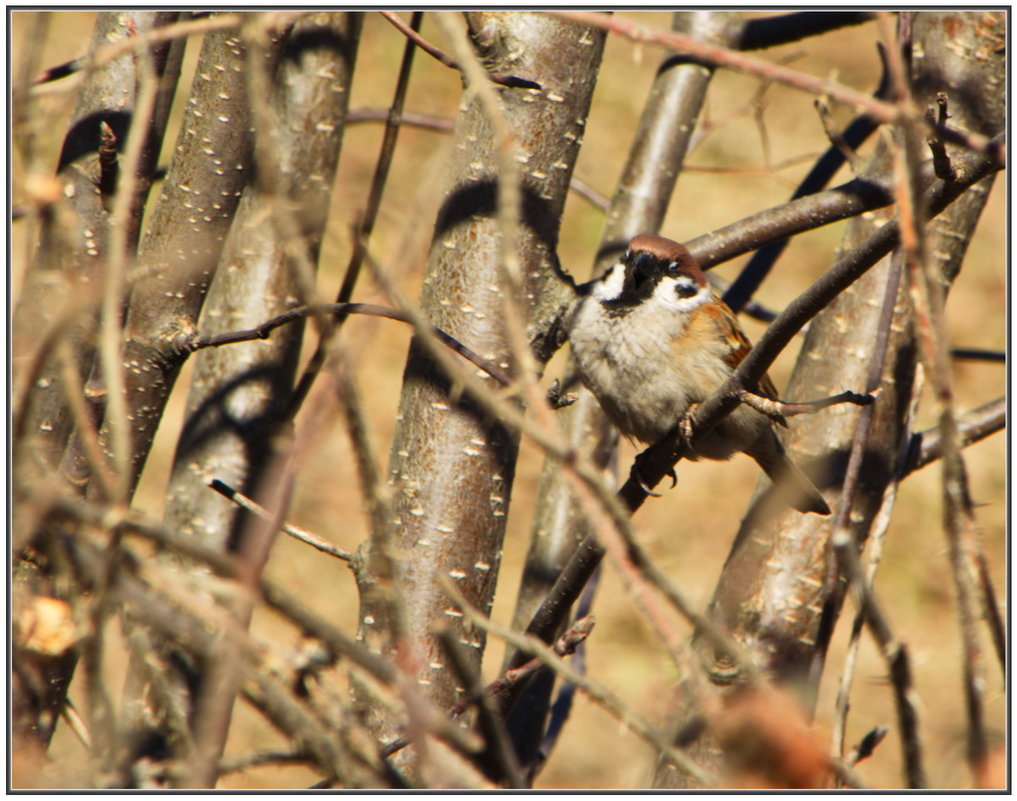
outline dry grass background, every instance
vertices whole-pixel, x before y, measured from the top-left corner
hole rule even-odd
[[[945,788],[968,787],[960,650],[941,516],[938,466],[908,478],[901,491],[876,587],[894,625],[912,649],[931,786]],[[811,163],[806,159],[778,169],[788,159],[821,152],[827,144],[809,95],[772,85],[754,105],[759,81],[720,71],[711,87],[706,115],[709,130],[689,157],[661,233],[684,240],[785,200]],[[683,464],[676,489],[646,504],[633,521],[640,538],[662,567],[702,605],[707,602],[758,474],[752,461],[739,456],[729,463]],[[447,135],[404,128],[372,246],[376,256],[399,272],[405,293],[417,297],[450,140]],[[594,611],[599,621],[588,646],[588,671],[651,719],[660,719],[675,678],[673,667],[610,570],[605,570]],[[662,51],[611,37],[607,46],[576,176],[610,196]],[[652,756],[645,744],[580,695],[560,742],[538,783],[539,788],[627,788],[648,786]],[[335,417],[321,422],[312,445],[303,454],[290,520],[352,550],[364,539],[367,527],[345,432]],[[956,345],[1001,349],[1005,343],[1006,236],[1003,181],[998,181],[947,308],[952,339]],[[375,452],[384,465],[391,437],[409,334],[404,326],[368,318],[351,319],[342,333],[352,344]],[[349,254],[348,224],[363,207],[382,133],[380,124],[352,125],[345,136],[329,232],[321,260],[321,290],[332,297]],[[268,568],[271,579],[299,590],[306,603],[353,632],[358,608],[354,581],[344,566],[298,543],[280,538]],[[872,23],[770,51],[764,56],[869,92],[878,81],[877,30]],[[980,526],[997,588],[1005,588],[1005,437],[998,434],[966,451]],[[503,623],[511,617],[542,456],[523,442],[493,616]],[[843,226],[834,225],[796,238],[757,299],[777,310],[825,270],[834,258]],[[404,40],[377,15],[367,15],[350,107],[388,105]],[[52,12],[45,41],[26,41],[29,13],[13,13],[11,49],[15,70],[26,47],[40,48],[45,67],[85,52],[94,17],[90,12]],[[883,661],[864,637],[846,740],[851,744],[876,725],[896,725]],[[51,173],[75,95],[58,84],[38,103],[40,151],[49,159],[33,166],[20,163],[15,148],[12,176],[15,205],[30,170]],[[581,280],[587,276],[599,238],[603,216],[575,194],[568,200],[560,246],[561,262]],[[457,112],[459,76],[419,53],[406,108],[450,118]],[[187,385],[186,372],[175,392],[137,495],[136,505],[158,515]],[[49,762],[21,780],[36,786],[80,786],[86,780],[86,752],[65,728],[57,729]],[[999,364],[958,363],[954,371],[959,408],[971,408],[1004,393],[1005,371]],[[239,703],[227,753],[282,747],[280,739],[260,717]],[[303,787],[316,779],[303,768],[266,768],[224,778],[221,788]],[[901,780],[899,745],[894,731],[858,772],[873,787],[899,787]],[[848,625],[842,620],[831,651],[817,712],[818,726],[829,725]],[[988,659],[987,718],[995,741],[1002,742],[1005,723],[1003,681],[995,659]],[[13,225],[11,273],[14,299],[35,237],[29,225]],[[295,634],[265,613],[256,617],[254,631],[281,646],[297,645]],[[492,639],[485,660],[485,677],[493,678],[504,648]],[[795,354],[788,351],[770,373],[784,387]],[[108,659],[114,697],[123,668],[115,646]],[[191,42],[180,94],[185,96],[199,42]],[[374,286],[363,285],[356,300],[387,302]],[[641,12],[647,20],[667,27],[670,13]],[[718,268],[730,280],[745,261],[741,259]],[[547,381],[561,373],[561,354],[548,368]],[[435,26],[425,18],[424,35],[441,42]],[[746,320],[746,331],[755,340],[763,326]],[[851,117],[848,109],[835,110],[841,124]],[[175,129],[170,129],[164,159],[174,144]],[[72,687],[72,697],[83,704],[80,688]]]

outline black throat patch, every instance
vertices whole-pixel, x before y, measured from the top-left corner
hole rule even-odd
[[[649,253],[639,251],[626,253],[622,259],[625,271],[624,279],[621,291],[617,297],[599,301],[610,317],[623,316],[651,297],[659,281],[664,274],[665,265]]]

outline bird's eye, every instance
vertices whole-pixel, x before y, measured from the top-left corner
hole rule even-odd
[[[676,278],[680,275],[680,270],[677,261],[673,261],[666,266],[666,272],[669,277]]]
[[[686,299],[692,297],[698,293],[699,289],[697,285],[690,279],[686,277],[686,278],[678,280],[675,286],[675,290],[678,297],[682,299]]]

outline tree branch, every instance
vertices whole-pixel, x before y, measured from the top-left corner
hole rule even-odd
[[[737,391],[758,382],[777,355],[804,324],[828,304],[838,294],[874,265],[896,245],[898,238],[897,223],[891,220],[859,246],[846,254],[807,291],[786,307],[739,366],[732,378],[696,410],[692,422],[695,440],[707,433],[738,405]],[[580,544],[527,627],[528,633],[549,641],[604,555],[602,547],[589,535]],[[678,444],[679,433],[677,428],[639,456],[639,476],[630,476],[618,493],[618,499],[630,513],[636,511],[647,498],[646,487],[652,488],[664,478],[688,450]],[[931,213],[939,213],[963,191],[959,184],[941,185],[933,188],[927,199]],[[1000,168],[997,164],[985,158],[972,161],[964,179],[965,188]]]
[[[752,50],[773,47],[797,41],[846,27],[864,23],[874,18],[872,12],[858,11],[822,11],[820,12],[797,12],[747,21],[736,45],[743,50]]]
[[[206,348],[215,347],[267,338],[273,330],[298,320],[323,313],[341,316],[357,314],[380,317],[413,325],[413,320],[409,314],[392,308],[367,303],[332,303],[307,305],[289,310],[271,318],[255,328],[207,336],[193,335],[179,345],[181,350],[188,353]],[[513,382],[512,378],[498,367],[438,328],[433,328],[433,333],[441,342],[485,372],[504,386],[510,386]]]
[[[395,13],[387,11],[379,11],[380,14],[405,36],[423,50],[444,65],[458,71],[462,71],[460,64],[428,41],[415,30],[403,22]],[[541,90],[541,85],[534,81],[509,75],[488,74],[489,79],[494,83],[508,87]]]

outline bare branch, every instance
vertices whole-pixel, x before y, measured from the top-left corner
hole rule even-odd
[[[837,149],[854,170],[858,171],[859,156],[846,139],[843,132],[837,129],[833,121],[829,106],[824,97],[817,97],[814,101],[814,105],[818,112],[824,129],[833,147]]]
[[[346,562],[350,562],[354,556],[349,552],[341,549],[319,536],[298,527],[284,523],[280,528],[284,533],[321,551]],[[219,479],[213,479],[209,487],[240,507],[266,520],[274,520],[275,516],[265,508]]]
[[[825,80],[727,48],[698,41],[689,36],[633,22],[627,19],[596,12],[558,11],[550,12],[562,17],[617,33],[635,42],[645,42],[665,46],[712,64],[777,82],[818,96],[825,94],[833,99],[864,111],[881,123],[895,123],[901,119],[901,111],[895,104],[887,103],[829,80]],[[948,140],[997,161],[1005,155],[997,143],[980,134],[949,129],[937,129],[939,134]]]
[[[818,12],[796,12],[762,18],[747,20],[736,45],[743,50],[752,50],[772,47],[823,34],[831,31],[866,22],[873,18],[872,13],[863,11],[825,11]]]
[[[818,96],[826,93],[833,99],[865,111],[881,122],[896,122],[900,115],[897,107],[841,85],[831,80],[826,80],[728,48],[701,41],[686,35],[634,22],[628,19],[601,13],[570,11],[556,11],[557,15],[616,33],[632,41],[656,44],[687,54],[712,65],[724,67],[787,85]]]
[[[400,131],[404,120],[404,107],[416,48],[410,40],[406,42],[392,102],[384,117],[385,129],[365,209],[353,238],[353,247],[348,265],[336,298],[336,303],[347,303],[351,299],[361,271],[364,250],[368,245],[377,219]],[[317,375],[324,364],[329,346],[347,317],[341,313],[333,326],[322,323],[321,338],[294,388],[285,415],[286,419],[292,419],[303,404]],[[419,28],[423,12],[414,12],[411,23],[411,31]]]
[[[965,447],[1004,429],[1006,422],[1007,408],[1006,397],[1001,397],[962,415],[957,421],[961,447]],[[911,435],[910,454],[905,470],[906,475],[942,458],[943,453],[942,434],[939,425]]]
[[[867,733],[851,751],[846,760],[847,764],[853,766],[864,760],[871,756],[875,750],[889,732],[889,728],[881,726],[873,729]]]
[[[936,129],[933,134],[928,137],[927,142],[932,153],[935,173],[938,178],[945,181],[952,181],[955,177],[951,161],[944,144]],[[926,119],[930,126],[935,126],[939,129],[946,128],[946,121],[949,117],[948,110],[948,100],[945,92],[937,93],[938,117],[935,110],[930,108],[926,110]]]
[[[208,336],[194,336],[180,346],[188,353],[202,349],[267,338],[274,329],[317,314],[333,314],[339,316],[358,314],[385,318],[412,324],[413,320],[408,313],[375,304],[357,303],[336,303],[332,304],[316,304],[295,308],[275,316],[255,328]],[[514,380],[498,367],[438,328],[434,328],[433,333],[442,343],[475,365],[504,386],[510,386]]]
[[[624,725],[655,748],[678,769],[688,773],[704,786],[715,786],[711,778],[680,751],[672,746],[669,740],[607,688],[578,673],[547,644],[533,636],[522,635],[508,628],[499,625],[471,607],[452,583],[442,576],[442,583],[458,607],[474,624],[503,639],[519,651],[532,654],[540,659],[543,663],[587,693],[589,697]]]
[[[796,402],[790,402],[771,399],[746,390],[740,390],[737,394],[738,398],[747,405],[772,418],[778,418],[794,416],[805,414],[812,414],[835,405],[846,403],[861,406],[868,406],[875,402],[877,393],[860,394],[850,391],[845,391],[837,395],[812,401]]]
[[[960,360],[983,361],[1001,363],[1007,362],[1007,355],[1005,351],[1001,351],[975,348],[952,348],[950,354],[952,358]]]
[[[861,566],[853,539],[845,529],[835,530],[831,537],[830,544],[838,558],[838,562],[848,579],[855,597],[888,665],[901,727],[901,739],[905,754],[909,787],[918,789],[928,786],[923,765],[922,747],[918,727],[918,705],[913,681],[909,654],[905,644],[896,637],[874,594]]]
[[[736,256],[791,235],[892,204],[894,200],[894,179],[891,173],[857,178],[842,185],[763,211],[731,224],[694,238],[685,243],[704,270]],[[999,161],[968,154],[955,159],[955,166],[966,189],[982,178],[1003,168]],[[929,188],[926,203],[938,213],[960,194],[952,184],[933,181]],[[998,137],[992,141],[1001,144],[1005,138]],[[932,174],[930,168],[926,174],[931,180]]]
[[[404,23],[394,12],[380,11],[379,13],[410,40],[442,64],[453,69],[462,70],[459,62],[451,58],[438,48],[431,44],[414,29]],[[534,81],[509,75],[498,75],[492,74],[487,77],[494,83],[508,87],[541,90],[541,85]]]

